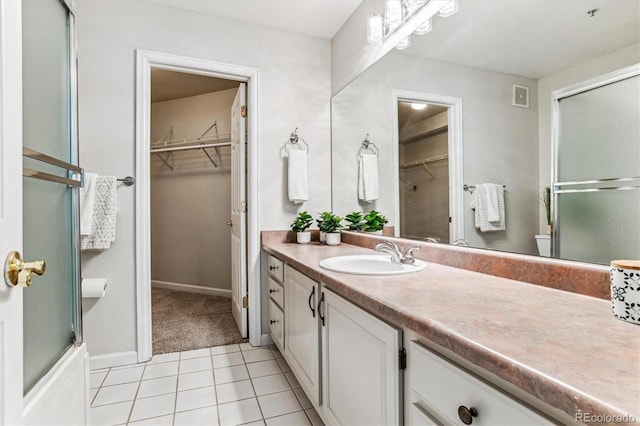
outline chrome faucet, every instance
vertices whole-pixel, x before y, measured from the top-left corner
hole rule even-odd
[[[413,256],[413,250],[419,250],[419,246],[413,245],[409,247],[402,251],[395,243],[391,241],[386,241],[388,242],[378,244],[374,246],[374,250],[381,252],[389,253],[391,256],[391,260],[393,263],[412,264],[416,262]]]

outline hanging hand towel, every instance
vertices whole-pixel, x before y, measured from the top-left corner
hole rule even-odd
[[[379,198],[378,167],[378,157],[374,154],[363,154],[360,155],[359,162],[358,187],[358,197],[360,201],[371,202]]]
[[[292,150],[289,151],[288,160],[288,197],[290,202],[297,203],[302,203],[308,200],[307,159],[307,152],[302,150]]]
[[[116,176],[97,176],[95,183],[95,192],[92,227],[92,234],[81,237],[81,250],[104,250],[109,248],[111,243],[115,241],[116,229],[117,198],[116,187]]]
[[[502,185],[498,184],[478,184],[472,196],[471,208],[475,210],[475,226],[482,232],[489,232],[502,231],[506,229],[504,201],[504,189]]]
[[[84,173],[84,184],[79,193],[80,203],[80,234],[83,236],[92,234],[95,191],[97,174],[93,173]]]

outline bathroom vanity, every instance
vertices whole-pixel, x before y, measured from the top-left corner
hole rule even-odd
[[[269,314],[271,334],[310,400],[326,424],[569,424],[578,422],[625,424],[640,419],[640,327],[614,319],[608,299],[565,291],[434,262],[440,250],[445,250],[448,259],[470,252],[426,243],[416,257],[429,262],[425,270],[406,275],[374,276],[344,274],[322,269],[318,263],[327,257],[374,253],[370,248],[382,237],[346,237],[348,243],[334,248],[316,243],[304,245],[286,243],[286,233],[263,233],[263,248],[269,255]],[[525,262],[511,267],[524,273],[534,270],[525,256],[507,255],[509,262]],[[547,269],[579,267],[565,261],[537,260],[546,263]],[[595,269],[590,276],[601,277],[605,268]],[[409,243],[398,239],[394,240],[402,246]]]

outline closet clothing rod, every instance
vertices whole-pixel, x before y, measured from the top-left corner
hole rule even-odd
[[[426,163],[448,159],[448,155],[447,154],[443,154],[443,155],[436,156],[418,160],[406,163],[401,166],[404,168],[413,167],[419,165],[423,165]]]
[[[231,146],[231,142],[224,142],[220,143],[204,144],[198,145],[194,145],[178,147],[174,147],[151,149],[149,153],[170,152],[179,151],[196,150],[210,148],[222,147],[227,146]]]

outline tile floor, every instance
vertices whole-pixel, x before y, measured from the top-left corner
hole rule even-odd
[[[246,343],[157,355],[146,363],[91,371],[91,413],[93,425],[229,425],[303,425],[322,426],[322,422],[276,347],[254,347]]]

